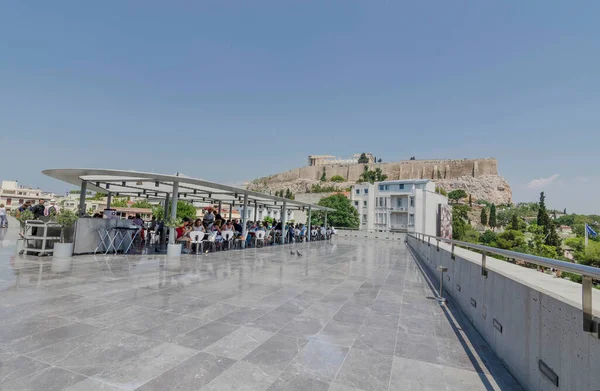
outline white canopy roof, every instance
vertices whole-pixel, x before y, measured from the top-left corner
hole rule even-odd
[[[239,206],[243,205],[244,195],[248,194],[248,205],[270,209],[281,208],[285,201],[287,210],[306,210],[311,209],[331,212],[336,210],[326,207],[287,199],[266,194],[180,175],[171,175],[123,170],[99,169],[48,169],[41,172],[45,175],[71,184],[80,187],[83,181],[88,182],[87,190],[105,193],[109,192],[117,196],[130,196],[165,199],[167,194],[172,195],[174,182],[179,182],[178,199],[206,205],[221,202],[226,205]]]

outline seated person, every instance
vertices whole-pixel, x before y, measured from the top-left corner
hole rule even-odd
[[[235,232],[238,232],[240,234],[243,232],[243,228],[239,221],[239,219],[235,219],[233,224]]]
[[[179,227],[175,229],[176,235],[176,241],[181,241],[185,242],[185,247],[183,253],[190,253],[191,243],[191,238],[187,235],[191,229],[191,220],[186,217],[183,220],[183,224]]]
[[[193,226],[193,230],[195,231],[206,232],[202,219],[196,219]]]

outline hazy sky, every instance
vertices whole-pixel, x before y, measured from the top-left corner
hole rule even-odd
[[[367,150],[387,161],[406,159],[497,157],[500,171],[512,186],[515,201],[534,200],[545,189],[549,206],[571,211],[600,213],[596,200],[600,190],[598,167],[600,104],[600,1],[494,1],[170,1],[3,1],[0,14],[0,177],[63,193],[69,186],[39,174],[42,169],[54,167],[103,167],[185,174],[231,184],[305,165],[307,154],[331,154],[345,157]]]

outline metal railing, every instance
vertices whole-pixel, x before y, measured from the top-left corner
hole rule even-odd
[[[486,259],[488,254],[494,254],[534,264],[539,266],[557,269],[558,270],[575,274],[582,276],[582,299],[583,321],[583,330],[587,332],[598,332],[600,338],[600,327],[598,323],[594,321],[592,310],[592,291],[593,287],[592,280],[595,279],[600,280],[600,268],[548,258],[501,249],[486,246],[472,243],[448,239],[426,234],[409,232],[406,236],[411,236],[423,243],[427,242],[430,247],[432,239],[436,241],[437,252],[439,250],[439,242],[451,244],[451,259],[455,260],[455,246],[460,246],[481,251],[482,260],[481,267],[482,267],[481,274],[487,278]]]

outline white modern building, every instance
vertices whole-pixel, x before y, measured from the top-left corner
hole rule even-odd
[[[437,235],[438,213],[439,204],[448,205],[447,197],[435,192],[435,183],[427,179],[417,179],[413,180],[400,180],[377,182],[373,184],[366,183],[354,185],[350,197],[353,205],[357,208],[361,222],[359,230],[380,231],[417,232],[433,235]]]

